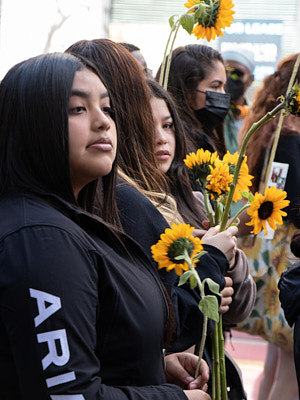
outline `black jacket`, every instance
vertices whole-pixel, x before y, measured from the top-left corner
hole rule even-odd
[[[290,221],[298,228],[300,228],[300,135],[298,132],[290,131],[286,131],[286,134],[280,136],[278,146],[276,151],[275,160],[277,162],[288,163],[289,167],[284,189],[287,193],[287,199],[290,200],[290,205],[283,210],[287,213],[287,217],[283,218]]]
[[[300,396],[300,261],[291,266],[286,270],[282,273],[281,277],[278,283],[278,287],[280,291],[279,298],[281,302],[281,306],[284,311],[285,317],[290,326],[294,326],[294,355],[297,377],[299,393]]]
[[[159,280],[147,259],[133,241],[124,236],[122,240],[126,250],[104,224],[56,199],[55,206],[46,201],[32,197],[16,196],[0,200],[0,400],[36,400],[70,398],[78,400],[123,399],[187,399],[182,390],[176,386],[166,384],[162,352],[167,311],[167,306]],[[133,254],[135,263],[130,259]]]

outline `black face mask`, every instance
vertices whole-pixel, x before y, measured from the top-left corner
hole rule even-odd
[[[200,121],[203,126],[209,130],[211,130],[218,125],[223,122],[229,110],[230,106],[230,94],[226,93],[222,93],[210,91],[206,91],[206,99],[206,104],[205,108],[202,108],[194,111],[197,119]]]
[[[235,100],[243,96],[244,92],[244,86],[243,82],[239,79],[232,79],[232,78],[228,76],[227,78],[226,87],[226,91],[231,95],[231,99],[234,100]]]

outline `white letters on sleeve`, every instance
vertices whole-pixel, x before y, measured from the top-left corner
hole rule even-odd
[[[61,308],[61,302],[59,297],[52,295],[48,293],[30,288],[30,295],[32,298],[36,298],[37,302],[38,310],[38,315],[34,318],[35,326],[36,327],[37,327],[53,314]],[[46,303],[50,303],[51,304],[46,307]]]
[[[49,353],[43,358],[42,363],[44,370],[52,363],[58,366],[64,365],[69,361],[70,355],[68,343],[67,339],[66,330],[63,329],[59,330],[53,331],[37,334],[38,343],[48,342]],[[62,354],[58,356],[58,350]]]

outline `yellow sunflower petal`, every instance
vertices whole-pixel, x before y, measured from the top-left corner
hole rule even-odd
[[[275,230],[277,226],[283,223],[282,217],[287,215],[285,211],[282,211],[282,209],[288,206],[290,202],[287,200],[285,198],[287,194],[286,192],[276,188],[275,186],[271,186],[270,188],[266,188],[264,195],[256,193],[250,207],[247,211],[248,214],[251,218],[250,222],[247,223],[248,226],[253,226],[252,232],[257,235],[263,228],[265,232],[265,236],[268,233],[266,221],[271,228]]]
[[[200,17],[192,32],[198,39],[205,38],[209,41],[216,38],[216,36],[223,36],[223,29],[230,26],[233,20],[233,14],[236,12],[233,9],[234,5],[231,0],[212,0],[218,4],[216,5],[207,0],[198,1],[192,0],[188,0],[188,2],[184,4],[186,8],[190,8],[196,5],[199,6],[190,12],[194,13],[201,7],[205,6],[205,16]]]
[[[251,180],[253,179],[253,175],[249,175],[249,170],[247,164],[247,158],[246,156],[243,160],[239,173],[238,181],[237,182],[233,196],[232,200],[235,202],[241,199],[242,197],[240,193],[238,192],[243,191],[248,192],[249,188],[252,184]],[[232,165],[236,166],[238,161],[239,156],[237,152],[233,154],[232,154],[228,151],[227,151],[222,160],[230,165]]]
[[[167,228],[163,234],[161,234],[160,239],[156,244],[151,247],[151,250],[153,258],[158,264],[158,269],[164,268],[168,271],[174,269],[177,275],[181,275],[185,271],[189,269],[188,264],[184,261],[180,262],[173,257],[184,253],[184,248],[181,247],[185,245],[185,249],[191,251],[190,258],[192,259],[203,249],[201,240],[197,237],[193,237],[192,234],[194,227],[192,227],[188,224],[173,224],[171,228]],[[178,253],[171,255],[175,248],[178,252],[178,249],[183,252],[179,254]],[[186,241],[180,242],[181,238],[187,239]],[[193,260],[194,265],[199,260]],[[174,247],[174,242],[177,246]],[[181,245],[178,248],[178,243]]]

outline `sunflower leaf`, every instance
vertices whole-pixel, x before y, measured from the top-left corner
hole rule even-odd
[[[183,29],[184,29],[189,33],[187,34],[191,35],[193,30],[194,24],[194,16],[190,14],[183,14],[180,19],[180,23]]]
[[[217,298],[214,296],[208,295],[203,298],[199,303],[199,307],[203,314],[209,318],[217,322],[219,321],[218,304]]]
[[[177,18],[178,18],[178,15],[174,15],[170,17],[169,20],[169,24],[171,28],[173,27],[175,23]]]
[[[190,277],[190,283],[191,289],[195,289],[197,285],[197,282],[194,274],[193,273]]]
[[[180,277],[179,281],[178,286],[180,286],[184,284],[188,281],[190,277],[193,273],[193,272],[189,270],[189,271],[184,272]]]
[[[174,257],[175,260],[184,260],[185,258],[186,257],[182,254],[179,255]]]
[[[197,260],[198,259],[203,255],[207,253],[208,252],[204,250],[203,249],[200,253],[196,254],[197,255],[193,257],[193,260]]]
[[[218,284],[215,282],[210,278],[207,278],[203,280],[203,285],[205,282],[208,286],[211,292],[215,294],[219,294],[219,288],[220,290],[219,284]]]
[[[250,203],[253,202],[254,198],[253,194],[251,192],[243,191],[238,191],[243,197],[247,198]]]

